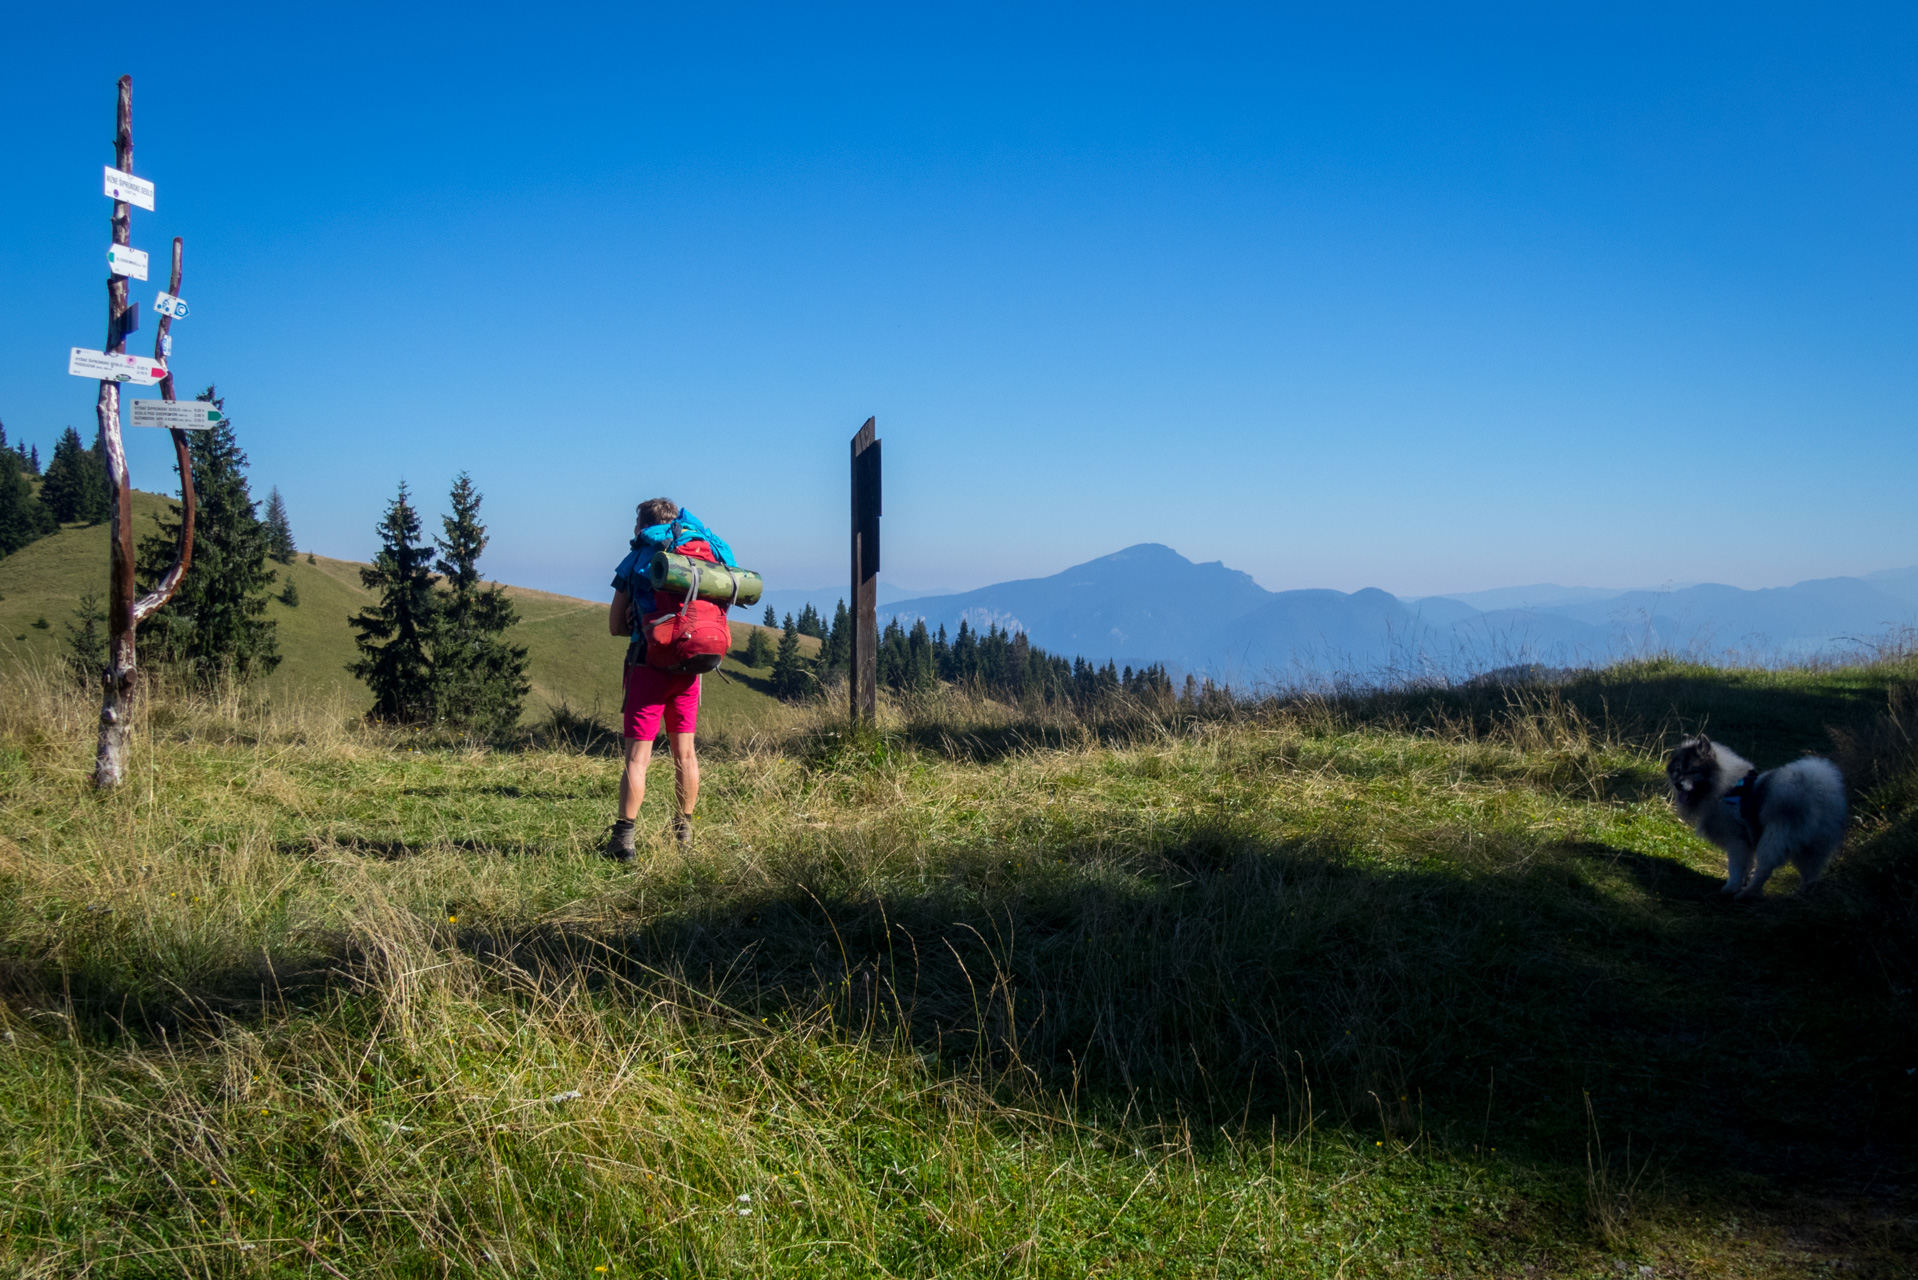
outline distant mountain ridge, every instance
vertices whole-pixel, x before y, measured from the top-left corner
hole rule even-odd
[[[1611,661],[1637,653],[1677,651],[1705,658],[1790,659],[1833,650],[1918,623],[1918,567],[1755,590],[1705,583],[1658,591],[1534,586],[1405,601],[1379,589],[1269,591],[1221,562],[1194,563],[1167,546],[1145,542],[1045,577],[1007,582],[958,593],[898,600],[881,605],[881,618],[946,626],[1021,630],[1051,652],[1131,665],[1155,662],[1237,683],[1296,685],[1338,680],[1370,681],[1425,674],[1455,676],[1517,663],[1575,666]]]

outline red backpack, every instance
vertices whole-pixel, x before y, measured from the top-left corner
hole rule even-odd
[[[664,592],[656,593],[655,608],[641,619],[641,633],[646,641],[646,664],[674,674],[698,674],[718,669],[732,644],[725,606],[698,599],[699,572],[695,566],[694,583],[682,601]],[[703,539],[692,539],[671,548],[678,554],[716,564],[709,545]]]

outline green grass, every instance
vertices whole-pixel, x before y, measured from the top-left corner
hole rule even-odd
[[[286,701],[160,705],[142,723],[131,785],[105,797],[86,787],[92,706],[39,681],[15,681],[0,701],[0,1077],[0,1258],[18,1275],[1592,1276],[1909,1275],[1918,1256],[1918,1029],[1912,1011],[1918,824],[1907,662],[1825,672],[1719,673],[1661,663],[1616,670],[1555,690],[1424,692],[1182,719],[1139,712],[1089,724],[943,697],[889,710],[882,732],[856,736],[804,708],[709,734],[698,849],[677,852],[651,797],[636,871],[595,858],[618,767],[602,741],[500,750],[445,749]],[[1662,795],[1658,751],[1669,732],[1703,723],[1765,765],[1836,741],[1851,772],[1875,780],[1828,882],[1799,898],[1788,872],[1751,908],[1717,899],[1723,861],[1674,820]]]
[[[272,600],[267,615],[276,623],[281,663],[260,685],[267,695],[304,702],[337,700],[344,709],[364,710],[371,698],[345,668],[358,656],[347,618],[370,604],[373,595],[360,585],[360,563],[301,555],[291,565],[275,566],[281,585],[289,579],[297,586],[297,607]],[[43,671],[58,663],[67,624],[86,590],[105,598],[109,530],[102,526],[70,526],[0,560],[0,670]],[[625,642],[607,634],[606,604],[509,586],[523,619],[513,638],[528,647],[531,688],[524,719],[528,723],[543,720],[558,706],[611,723],[621,702],[620,669]],[[702,713],[717,724],[746,724],[777,714],[765,669],[749,670],[741,660],[751,623],[735,621],[735,651],[722,668],[725,676],[703,682]],[[136,539],[152,533],[169,500],[138,491],[134,495]],[[804,638],[801,649],[816,653],[818,641]]]

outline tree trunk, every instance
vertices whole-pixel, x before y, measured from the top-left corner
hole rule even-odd
[[[96,409],[106,460],[111,501],[108,667],[103,674],[103,703],[99,722],[95,782],[101,788],[114,787],[125,781],[134,689],[137,678],[133,613],[135,601],[130,475],[121,438],[118,382],[101,380]],[[131,76],[122,76],[118,84],[115,168],[131,174],[133,161],[131,126]],[[108,353],[124,352],[123,314],[127,305],[127,277],[110,273],[108,281]],[[130,205],[116,199],[112,217],[112,243],[122,246],[130,245]]]

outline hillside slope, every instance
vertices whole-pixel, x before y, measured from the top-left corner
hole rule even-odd
[[[282,662],[261,684],[269,694],[338,697],[357,707],[371,702],[363,686],[345,668],[358,655],[347,617],[369,605],[374,596],[359,583],[361,563],[302,555],[276,571],[296,586],[299,604],[293,608],[273,599],[267,613],[277,626]],[[105,597],[109,531],[101,526],[70,526],[0,561],[0,665],[39,668],[58,664],[67,624],[87,589]],[[531,687],[525,718],[536,721],[561,704],[611,723],[619,704],[623,642],[607,633],[605,604],[508,585],[523,620],[512,638],[528,647]],[[706,680],[702,703],[708,717],[723,722],[751,721],[772,709],[766,669],[748,669],[740,659],[753,623],[734,621],[735,650],[722,669],[726,678]],[[136,539],[154,532],[169,500],[161,496],[135,492]],[[802,650],[816,651],[818,642],[802,636]]]

